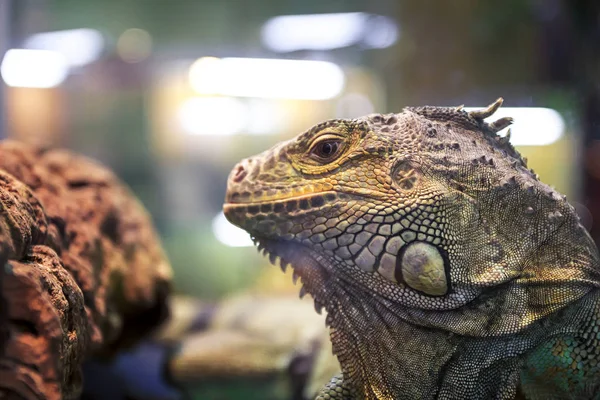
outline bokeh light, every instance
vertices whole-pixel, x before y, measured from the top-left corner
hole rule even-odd
[[[152,39],[150,34],[146,30],[135,28],[131,28],[123,32],[119,37],[116,46],[117,52],[124,61],[128,63],[135,63],[140,62],[149,57],[152,51]]]
[[[345,82],[344,73],[340,67],[330,62],[305,60],[262,59],[246,58],[225,58],[203,57],[196,61],[190,68],[189,75],[190,85],[199,94],[217,94],[230,96],[314,100],[323,100],[335,97],[342,91]]]
[[[4,81],[8,86],[28,88],[51,88],[60,85],[67,77],[69,70],[67,60],[62,54],[55,51],[45,50],[15,49],[11,49],[6,52],[0,66],[0,73]]]
[[[72,67],[80,67],[88,64],[98,59],[101,55],[104,48],[104,40],[102,34],[97,30],[85,28],[77,29],[38,33],[31,36],[25,40],[24,46],[29,49],[46,50],[57,52],[63,55],[68,63]]]

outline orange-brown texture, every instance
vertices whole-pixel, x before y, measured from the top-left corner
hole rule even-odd
[[[0,397],[12,399],[68,399],[77,397],[81,389],[81,363],[88,356],[106,356],[138,340],[166,317],[166,300],[169,290],[170,268],[147,213],[130,192],[104,167],[66,151],[37,149],[17,142],[0,142],[0,319]]]

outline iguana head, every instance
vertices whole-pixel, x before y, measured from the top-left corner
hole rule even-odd
[[[590,280],[597,280],[598,253],[571,206],[557,192],[540,182],[508,141],[495,133],[512,122],[508,117],[489,124],[484,122],[502,103],[501,98],[487,109],[469,113],[459,108],[426,107],[405,109],[401,114],[374,114],[351,120],[332,120],[319,124],[291,140],[239,163],[230,174],[224,210],[229,221],[249,232],[259,247],[270,254],[272,263],[279,257],[283,266],[290,264],[318,305],[324,305],[330,315],[329,321],[369,321],[397,318],[417,326],[441,328],[448,332],[479,336],[497,335],[515,332],[588,292]]]

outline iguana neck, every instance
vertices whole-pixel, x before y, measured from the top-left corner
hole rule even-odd
[[[340,361],[345,378],[355,387],[364,389],[365,399],[398,399],[398,393],[404,393],[406,399],[423,399],[432,398],[435,394],[444,364],[452,357],[456,346],[456,336],[448,332],[418,327],[404,321],[388,309],[382,303],[376,304],[358,296],[350,296],[346,294],[337,298],[345,298],[344,304],[334,303],[326,305],[334,352]]]
[[[345,289],[337,298],[344,298],[344,304],[332,302],[326,305],[334,352],[340,361],[345,378],[354,387],[361,389],[366,400],[395,399],[424,399],[447,398],[443,395],[463,393],[466,399],[476,393],[483,398],[491,398],[499,392],[505,392],[510,399],[520,390],[520,372],[527,361],[526,357],[529,352],[555,337],[574,335],[589,330],[590,322],[598,318],[597,310],[582,308],[582,304],[599,304],[600,292],[592,289],[580,299],[531,324],[516,334],[481,337],[456,334],[445,330],[422,327],[406,321],[384,303],[374,304],[358,295],[349,295]],[[497,376],[498,370],[504,371],[502,377]]]

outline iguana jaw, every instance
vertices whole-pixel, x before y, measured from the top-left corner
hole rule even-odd
[[[223,207],[225,215],[229,218],[235,218],[235,214],[241,211],[250,214],[243,218],[245,219],[259,213],[268,214],[282,212],[290,212],[298,210],[307,210],[321,206],[326,203],[335,200],[338,196],[336,191],[318,191],[306,193],[302,195],[296,195],[264,196],[255,198],[251,201],[238,201],[237,191],[228,191],[226,198],[226,202]],[[235,224],[237,221],[230,221]]]
[[[249,232],[252,237],[275,238],[279,240],[292,240],[302,229],[302,223],[314,213],[319,213],[330,215],[332,219],[336,218],[332,210],[336,206],[335,202],[348,197],[332,191],[325,191],[312,193],[299,196],[283,196],[279,198],[272,198],[268,196],[261,198],[256,198],[251,202],[231,202],[230,197],[237,192],[230,189],[227,194],[226,201],[223,207],[224,214],[231,223]]]
[[[293,190],[274,193],[274,189],[264,185],[259,191],[260,195],[242,196],[245,191],[243,185],[239,185],[234,179],[230,179],[223,209],[226,218],[233,224],[247,231],[260,251],[267,256],[272,264],[279,265],[284,271],[289,264],[293,269],[294,282],[301,281],[300,297],[309,292],[315,301],[315,309],[320,312],[327,300],[328,283],[333,261],[310,246],[306,241],[313,236],[307,224],[317,225],[314,218],[327,216],[329,221],[338,221],[338,210],[341,203],[355,197],[351,194],[339,193],[317,183]]]

